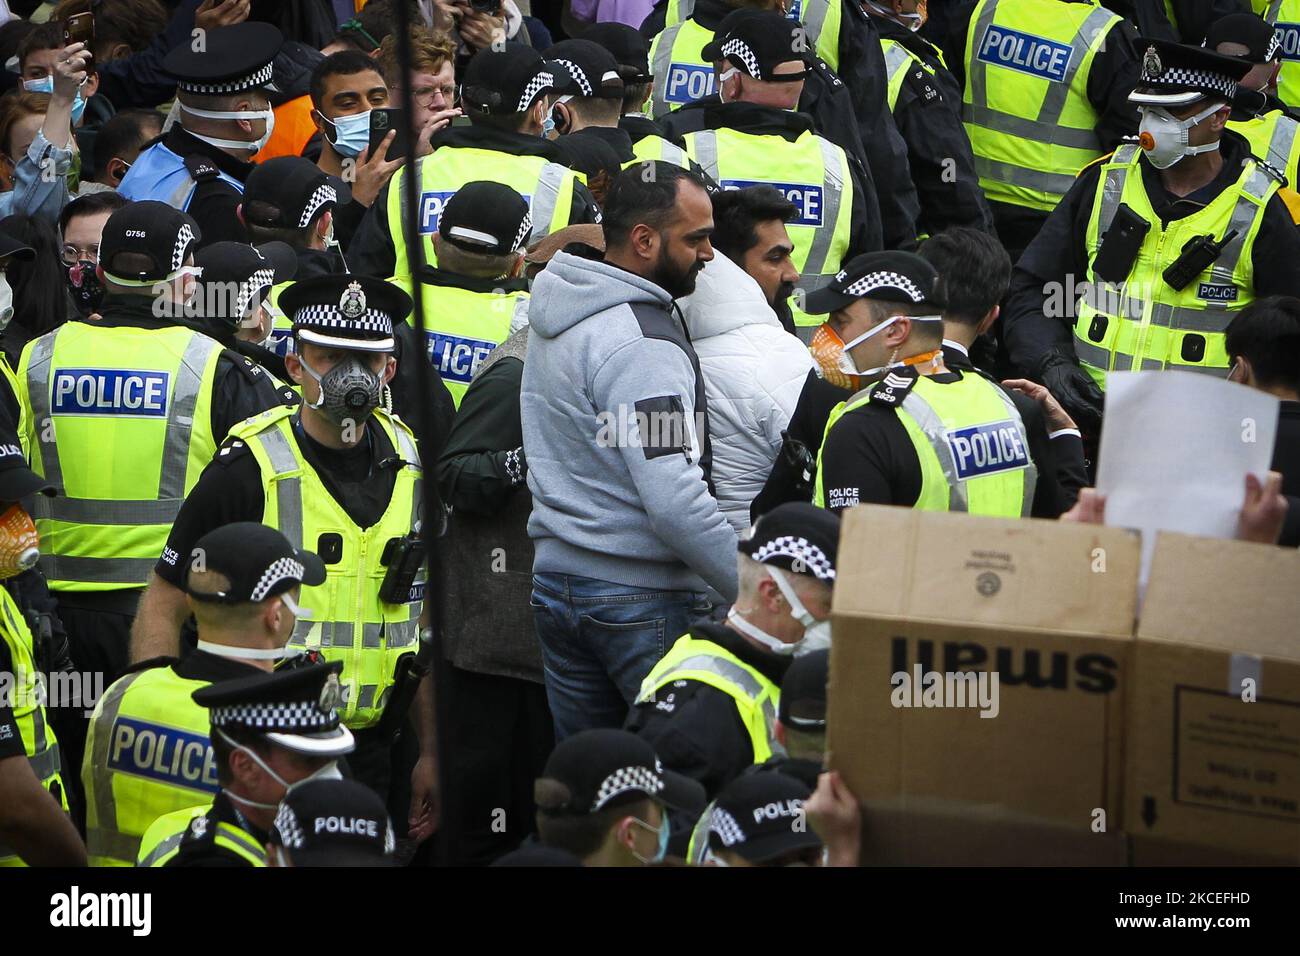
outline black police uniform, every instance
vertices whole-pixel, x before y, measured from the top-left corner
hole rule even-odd
[[[242,183],[255,168],[255,164],[235,158],[218,147],[199,139],[185,130],[180,119],[170,130],[146,146],[159,142],[184,159],[188,170],[197,183],[187,211],[199,225],[202,232],[199,247],[219,241],[249,242],[247,231],[235,212],[242,199],[242,193],[218,176],[219,171],[226,173]]]
[[[1135,45],[1137,34],[1133,26],[1126,21],[1116,24],[1094,56],[1087,83],[1087,95],[1100,117],[1095,131],[1104,149],[1113,150],[1123,138],[1136,134],[1139,117],[1128,97],[1139,77],[1139,60]],[[1028,207],[996,202],[989,202],[999,237],[1015,261],[1043,226],[1048,214]],[[966,39],[975,5],[973,1],[953,14],[949,43],[944,48],[947,63],[959,82],[965,83]],[[1065,0],[1088,3],[1092,0]]]
[[[908,148],[908,162],[920,201],[919,232],[932,235],[952,226],[965,226],[993,232],[992,214],[980,188],[970,141],[961,120],[961,87],[940,59],[936,48],[900,24],[882,17],[874,19],[882,37],[894,41],[920,57],[935,73],[931,73],[913,62],[904,78],[893,111],[894,120]]]
[[[678,680],[659,692],[654,701],[635,705],[624,726],[651,744],[666,766],[699,782],[711,797],[754,762],[753,744],[732,697],[723,691],[698,681]],[[754,645],[718,619],[693,623],[688,632],[697,639],[711,641],[756,669],[775,684],[780,684],[792,658],[771,653]]]

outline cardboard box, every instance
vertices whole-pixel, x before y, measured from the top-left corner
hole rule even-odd
[[[1135,837],[1135,864],[1175,862],[1215,864],[1225,860],[1300,863],[1300,552],[1260,545],[1163,533],[1158,539],[1135,645],[1135,663],[1129,697],[1126,826]]]
[[[920,846],[924,832],[950,843],[944,851],[952,863],[1115,863],[1121,820],[1123,701],[1135,617],[1139,543],[1134,533],[1104,527],[1032,520],[1005,520],[864,505],[845,514],[834,603],[828,738],[829,760],[864,804],[898,811],[917,831],[911,855],[903,845],[891,860],[900,863],[942,859]],[[898,707],[908,686],[890,682],[896,671],[915,675],[918,662],[924,671],[952,672],[946,703],[961,703],[959,674],[985,674],[991,700],[992,674],[997,674],[997,716],[981,717],[979,707]],[[1067,839],[1035,844],[1044,834],[1078,834],[1082,842]],[[988,840],[990,821],[997,821],[1001,839]],[[865,860],[874,862],[868,835]]]

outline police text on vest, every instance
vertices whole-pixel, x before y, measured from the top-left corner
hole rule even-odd
[[[54,414],[75,415],[107,415],[153,417],[166,417],[170,374],[165,371],[79,368],[61,368],[54,371],[52,410]]]
[[[990,24],[981,39],[978,56],[981,61],[1058,82],[1063,82],[1066,78],[1073,51],[1071,46],[1034,35]]]
[[[945,436],[951,451],[957,479],[966,480],[1000,472],[1024,468],[1030,464],[1028,453],[1022,439],[1020,430],[1011,420],[977,425],[950,431]]]

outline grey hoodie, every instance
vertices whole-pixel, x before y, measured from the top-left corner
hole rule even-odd
[[[707,419],[698,362],[665,289],[615,266],[560,252],[534,282],[529,308],[530,340],[521,393],[524,446],[533,505],[528,530],[536,545],[534,572],[571,574],[651,589],[697,590],[707,583],[730,602],[736,595],[737,536],[720,511],[708,485]]]

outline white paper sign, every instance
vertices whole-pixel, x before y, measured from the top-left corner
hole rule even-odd
[[[1105,524],[1143,531],[1142,581],[1144,585],[1156,531],[1165,530],[1225,539],[1234,538],[1248,471],[1264,480],[1272,460],[1280,400],[1264,392],[1203,374],[1177,371],[1108,372],[1097,487],[1106,496]]]

